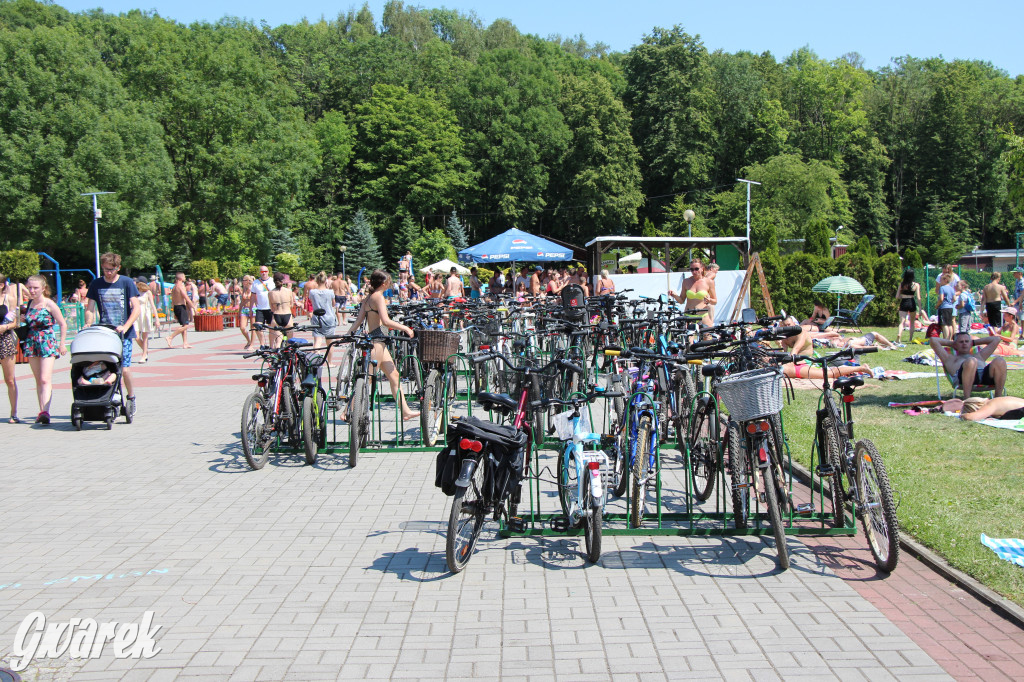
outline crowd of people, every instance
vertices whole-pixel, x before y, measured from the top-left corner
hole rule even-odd
[[[123,373],[127,404],[133,412],[136,403],[131,371],[134,345],[140,349],[135,365],[148,362],[151,340],[161,325],[158,303],[169,299],[173,322],[165,341],[170,348],[180,336],[180,348],[191,348],[187,334],[198,310],[210,307],[238,309],[238,327],[247,350],[259,345],[278,345],[292,334],[293,314],[304,311],[313,327],[314,348],[320,348],[354,315],[351,331],[365,322],[375,334],[386,328],[407,330],[387,317],[385,300],[480,298],[486,295],[511,295],[522,301],[557,295],[568,285],[577,285],[588,296],[616,293],[615,281],[605,269],[592,282],[585,268],[532,265],[495,269],[485,283],[476,266],[469,269],[467,278],[458,267],[424,272],[420,284],[412,267],[412,255],[409,251],[399,260],[397,282],[384,271],[374,271],[358,288],[347,274],[318,272],[301,283],[261,265],[256,276],[195,281],[180,271],[167,291],[155,276],[132,279],[120,274],[120,256],[109,252],[101,257],[102,276],[90,283],[79,280],[69,299],[84,305],[86,326],[96,321],[111,325],[123,336]],[[915,281],[914,271],[908,268],[895,293],[900,316],[895,343],[878,332],[850,335],[851,330],[831,328],[833,319],[826,305],[815,304],[806,320],[790,316],[782,324],[802,326],[803,332],[782,344],[794,354],[811,355],[815,348],[901,348],[904,330],[912,342],[915,331],[938,327],[940,337],[931,341],[937,358],[969,397],[975,385],[993,386],[998,396],[1004,393],[1006,365],[1001,355],[1015,355],[1022,332],[1018,312],[1024,304],[1024,279],[1017,269],[1012,293],[995,273],[977,297],[949,265],[935,279],[937,314],[934,323],[923,311],[921,285]],[[20,344],[35,377],[39,410],[35,422],[49,424],[53,360],[66,353],[67,324],[43,276],[31,276],[24,284],[12,283],[0,272],[0,358],[11,407],[9,423],[20,423],[14,361]],[[715,285],[718,266],[694,258],[678,292],[669,289],[668,296],[702,316],[701,324],[711,326],[718,301]],[[820,367],[792,364],[783,369],[793,378],[821,378]],[[977,307],[988,335],[981,339],[969,334]],[[835,376],[872,372],[864,366],[834,368]],[[390,360],[383,345],[378,358],[384,370]],[[411,419],[416,415],[403,403],[403,416]]]

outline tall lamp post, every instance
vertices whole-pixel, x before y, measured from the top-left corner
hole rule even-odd
[[[690,209],[686,209],[683,214],[683,219],[687,222],[688,230],[688,238],[692,238],[692,222],[695,217],[694,211]],[[688,253],[688,260],[692,262],[692,245]]]
[[[90,193],[81,193],[80,196],[91,196],[92,200],[94,224],[95,263],[95,275],[97,278],[102,276],[100,269],[100,257],[98,233],[98,220],[102,215],[97,205],[97,195],[112,194],[115,192],[92,192]]]
[[[835,244],[832,255],[834,259],[836,255],[836,251],[839,245],[838,236],[840,230],[844,229],[844,225],[839,225],[835,230]]]
[[[341,254],[342,260],[342,270],[343,278],[346,278],[345,255],[348,246],[342,245],[338,247]]]

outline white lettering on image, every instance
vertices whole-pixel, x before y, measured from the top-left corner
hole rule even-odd
[[[97,622],[91,618],[82,619],[74,618],[65,623],[46,623],[46,617],[40,612],[33,612],[24,619],[18,628],[12,650],[11,667],[16,672],[24,671],[34,658],[57,658],[67,653],[72,659],[89,658],[99,658],[106,643],[113,642],[113,653],[116,658],[150,659],[162,650],[156,646],[155,636],[162,626],[152,626],[153,611],[145,611],[141,623]]]

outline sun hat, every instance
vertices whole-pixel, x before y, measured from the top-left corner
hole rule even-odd
[[[1010,306],[1001,308],[1000,312],[1012,315],[1012,316],[1017,317],[1018,311],[1016,307]]]

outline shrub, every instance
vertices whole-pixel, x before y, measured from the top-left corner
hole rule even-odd
[[[245,273],[245,271],[243,263],[236,261],[226,261],[220,265],[220,269],[221,275],[226,279],[240,279]]]
[[[204,259],[191,262],[190,273],[192,278],[197,281],[203,280],[204,281],[218,277],[218,265],[216,261]]]
[[[39,257],[35,252],[23,250],[12,250],[8,251],[0,251],[0,273],[4,274],[13,282],[22,282],[32,275],[38,274],[40,270]]]
[[[877,297],[865,308],[864,317],[865,323],[881,326],[893,326],[897,324],[898,318],[898,304],[895,298],[895,293],[901,281],[904,268],[897,254],[889,253],[880,258],[875,262],[873,287],[868,290]]]

